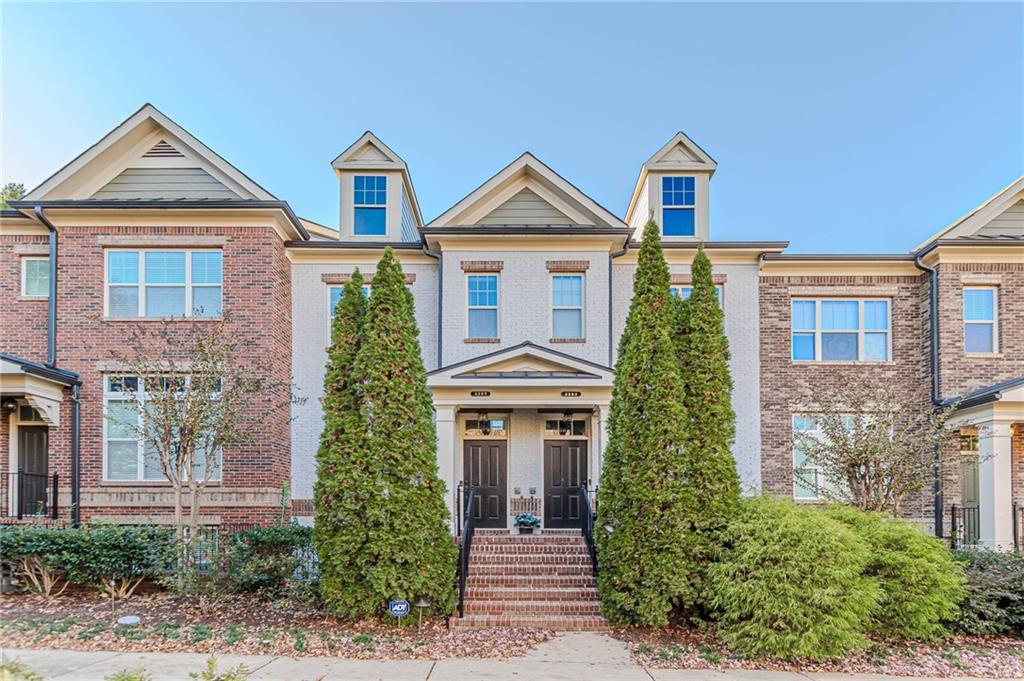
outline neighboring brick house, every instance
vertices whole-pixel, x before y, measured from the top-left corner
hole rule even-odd
[[[972,506],[980,540],[1005,544],[1011,531],[1010,499],[1024,502],[1024,178],[908,255],[785,255],[786,241],[712,241],[709,206],[716,161],[681,132],[642,165],[629,206],[620,218],[531,154],[525,152],[435,219],[423,220],[407,163],[369,131],[332,161],[339,188],[338,230],[306,221],[149,105],[0,216],[0,344],[4,401],[15,411],[0,419],[0,464],[16,470],[24,448],[47,451],[47,473],[60,476],[60,509],[70,502],[73,450],[77,446],[82,518],[122,521],[167,520],[167,486],[148,477],[140,451],[133,480],[121,480],[132,462],[111,457],[103,413],[117,397],[103,390],[117,370],[108,357],[144,310],[140,290],[129,291],[150,250],[183,264],[196,256],[206,278],[185,283],[185,299],[221,306],[251,361],[294,390],[289,419],[286,390],[252,409],[265,418],[251,446],[223,453],[223,480],[212,489],[204,523],[276,518],[282,484],[291,483],[293,516],[310,523],[321,417],[320,401],[332,311],[343,284],[357,266],[369,279],[385,247],[392,246],[407,275],[436,413],[439,473],[449,489],[452,512],[459,483],[472,483],[486,504],[477,509],[481,526],[505,528],[516,511],[536,511],[547,528],[578,524],[580,489],[599,481],[616,351],[632,295],[639,235],[649,218],[659,222],[675,295],[687,295],[690,264],[700,242],[711,259],[730,344],[737,432],[733,453],[746,492],[766,491],[818,503],[814,491],[795,485],[792,439],[806,395],[858,375],[921,388],[927,395],[938,372],[937,403],[960,396],[965,430],[982,422],[976,448],[996,455],[945,453],[977,462],[945,482],[940,518],[948,518],[951,504]],[[48,221],[55,225],[59,248],[55,354],[48,351]],[[923,494],[906,512],[927,526],[935,522],[933,495]],[[939,359],[932,367],[932,267],[937,271]],[[156,294],[176,325],[222,323],[188,314]],[[111,320],[111,306],[134,308],[135,321]],[[72,435],[76,407],[82,424],[77,442]],[[161,270],[185,276],[160,255]],[[7,513],[16,506],[8,484]]]

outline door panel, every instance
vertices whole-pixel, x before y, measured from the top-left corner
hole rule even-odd
[[[544,445],[544,526],[550,528],[573,528],[581,526],[583,509],[581,507],[580,490],[587,482],[587,442],[583,440],[568,440],[562,441],[548,440]]]
[[[25,474],[23,479],[16,483],[22,497],[20,502],[22,514],[31,515],[46,510],[49,483],[48,476],[48,426],[18,426],[18,468]]]
[[[464,481],[476,489],[476,493],[473,514],[477,527],[488,528],[503,528],[507,526],[506,510],[507,506],[506,489],[507,461],[507,442],[498,440],[466,440],[464,444]]]

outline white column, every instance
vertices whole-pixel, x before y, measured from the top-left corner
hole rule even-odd
[[[1013,542],[1011,489],[1011,445],[1010,422],[995,419],[979,424],[979,497],[980,543],[985,547],[1000,550],[1012,548]]]
[[[456,468],[455,464],[456,420],[454,407],[444,406],[436,408],[437,455],[438,471],[439,477],[446,487],[446,502],[449,512],[450,530],[455,533],[455,519],[457,511],[454,497],[456,486],[455,474]]]

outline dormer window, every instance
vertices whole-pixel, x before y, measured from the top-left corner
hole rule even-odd
[[[387,191],[387,176],[355,175],[354,180],[354,234],[364,236],[383,236],[387,234],[386,215]]]
[[[695,177],[662,177],[662,232],[664,236],[695,236]]]

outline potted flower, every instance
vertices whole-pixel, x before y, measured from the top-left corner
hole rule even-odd
[[[520,534],[532,534],[535,528],[539,527],[541,523],[541,518],[531,513],[525,512],[527,513],[521,513],[515,516],[514,522]]]

